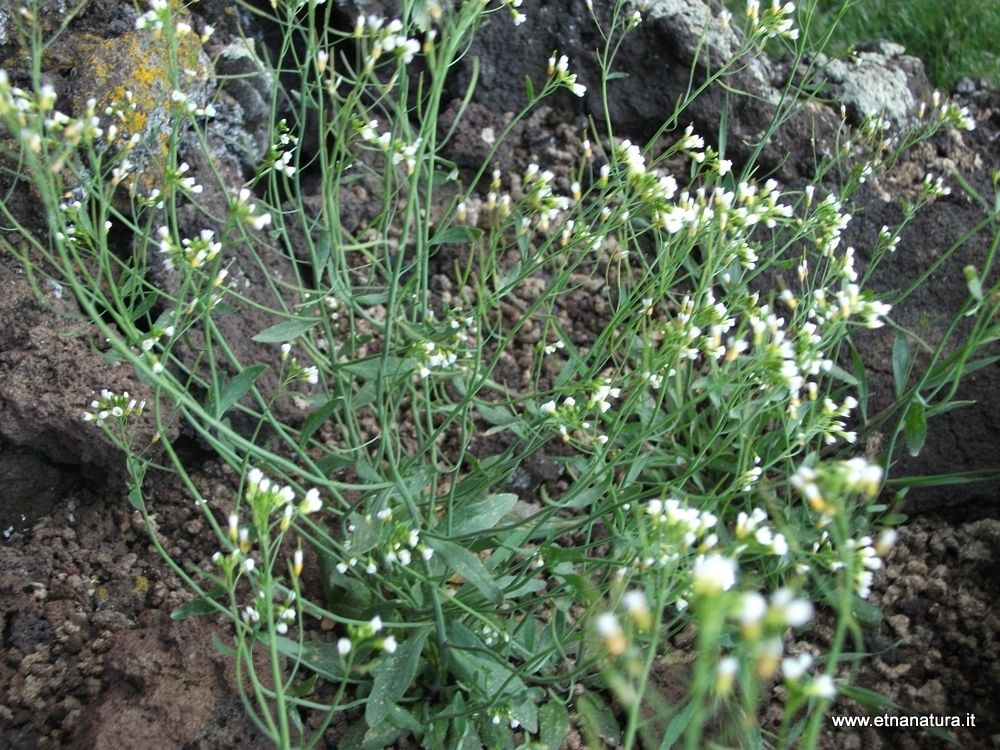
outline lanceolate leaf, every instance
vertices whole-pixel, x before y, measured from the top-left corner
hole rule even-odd
[[[504,599],[503,595],[491,576],[478,557],[459,545],[443,540],[435,540],[431,543],[435,551],[450,569],[462,577],[471,585],[480,591],[489,601],[498,606],[502,604]]]
[[[510,493],[504,493],[491,496],[481,501],[467,504],[456,509],[452,516],[451,524],[452,538],[457,539],[485,530],[491,529],[514,507],[518,500],[517,495]]]
[[[222,391],[216,409],[216,418],[219,418],[241,398],[249,391],[260,374],[266,369],[267,365],[259,364],[245,369],[230,380]]]
[[[911,456],[917,456],[920,452],[927,437],[927,427],[924,403],[919,399],[914,399],[907,412],[904,423],[906,444]]]
[[[270,327],[253,337],[252,340],[261,343],[281,343],[288,342],[309,331],[321,322],[319,318],[304,320],[288,320]]]
[[[892,368],[896,395],[899,396],[905,387],[909,375],[910,357],[909,343],[905,332],[898,330],[892,353]]]
[[[483,230],[476,228],[458,225],[450,227],[439,232],[427,243],[431,246],[443,244],[462,244],[467,243],[479,238],[483,234]]]
[[[373,685],[366,705],[365,718],[369,727],[376,727],[390,715],[392,706],[400,701],[416,676],[420,656],[427,637],[431,631],[431,627],[425,627],[410,635],[395,653],[387,656],[375,674]]]

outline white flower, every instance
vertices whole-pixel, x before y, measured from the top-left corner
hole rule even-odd
[[[756,592],[749,592],[742,597],[742,601],[740,613],[740,622],[744,625],[754,625],[762,620],[767,610],[767,605],[766,601],[762,595]]]
[[[621,633],[621,627],[617,617],[612,612],[603,612],[595,618],[594,623],[595,629],[599,635],[605,638],[614,637]]]
[[[737,565],[732,559],[716,554],[701,556],[696,560],[692,570],[692,588],[697,593],[710,596],[731,589],[736,582]]]
[[[318,489],[312,488],[307,493],[303,501],[300,505],[300,512],[307,514],[317,512],[322,509],[322,501],[319,495]]]
[[[806,653],[802,653],[794,657],[788,657],[782,660],[781,665],[782,674],[787,679],[794,681],[799,680],[808,670],[812,666],[813,658],[811,654]]]
[[[828,675],[823,674],[816,677],[807,687],[806,692],[809,695],[831,700],[835,699],[837,695],[837,688],[832,678]]]
[[[721,676],[734,676],[738,670],[739,664],[738,660],[730,655],[720,659],[718,665],[718,674]]]
[[[382,645],[382,649],[388,654],[394,654],[397,649],[398,644],[394,636],[389,636],[383,640]]]
[[[641,590],[633,589],[628,591],[623,595],[621,600],[623,608],[631,614],[641,613],[648,611],[648,603],[645,595]]]
[[[811,620],[813,615],[813,604],[806,599],[796,599],[792,590],[784,587],[777,590],[772,597],[772,607],[780,613],[785,623],[792,627],[801,627]]]
[[[337,643],[337,647],[338,653],[342,656],[347,656],[350,652],[352,648],[352,643],[350,639],[345,637],[346,638],[340,638]]]

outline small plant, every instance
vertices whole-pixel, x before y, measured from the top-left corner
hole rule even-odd
[[[488,159],[466,185],[441,152],[451,133],[438,129],[446,76],[487,12],[524,20],[519,3],[403,4],[400,18],[360,17],[352,29],[336,31],[325,4],[277,2],[257,13],[284,30],[287,42],[273,69],[300,75],[296,113],[271,113],[271,138],[253,180],[243,185],[197,183],[180,153],[205,147],[216,104],[209,89],[187,90],[177,46],[194,33],[184,11],[158,0],[136,22],[172,64],[161,108],[167,125],[160,157],[149,133],[126,124],[136,97],[66,116],[38,73],[22,88],[0,73],[0,114],[16,144],[15,175],[33,184],[49,213],[48,232],[36,238],[4,209],[36,255],[19,255],[29,270],[71,287],[90,322],[107,338],[107,357],[128,364],[155,395],[144,405],[105,390],[84,415],[125,450],[133,481],[129,499],[149,522],[142,485],[148,469],[176,471],[213,530],[219,547],[210,566],[190,570],[163,556],[199,597],[175,615],[216,613],[227,619],[247,710],[280,748],[312,747],[338,711],[357,712],[341,748],[383,747],[410,735],[424,748],[560,746],[573,712],[592,745],[703,747],[709,736],[736,746],[815,747],[825,709],[838,693],[849,638],[862,647],[856,612],[891,537],[877,519],[887,459],[856,456],[867,432],[889,421],[867,421],[864,365],[847,372],[853,332],[890,323],[891,306],[864,288],[868,273],[841,242],[853,189],[890,166],[901,151],[945,126],[972,127],[965,112],[936,100],[913,131],[892,136],[874,115],[856,133],[843,126],[838,153],[822,165],[816,184],[794,193],[734,165],[688,126],[663,152],[616,137],[611,123],[582,132],[561,179],[544,164],[505,174]],[[995,333],[995,295],[978,288],[977,333],[955,359],[940,352],[927,376],[906,391],[912,360],[903,361],[896,430],[915,445],[930,413],[945,409],[971,353]],[[219,516],[202,497],[168,436],[183,422],[241,476],[238,501]],[[804,54],[792,3],[760,8],[754,0],[735,60],[769,42]],[[677,634],[694,629],[694,655],[682,702],[669,705],[650,684]],[[244,361],[224,332],[227,315],[265,309],[273,322],[253,338],[273,350],[264,361]],[[558,88],[585,95],[567,56],[555,53],[545,83],[527,90],[527,106],[497,138],[493,153],[517,121]],[[524,499],[507,491],[526,460],[545,452],[564,482]],[[374,188],[380,208],[353,233],[340,222],[341,189],[360,179]],[[567,330],[567,306],[582,295],[600,299],[601,322],[585,348]],[[817,654],[794,639],[821,606],[836,622],[831,651]],[[604,70],[642,14],[620,3],[604,36]],[[461,248],[446,298],[433,283],[431,259],[446,246]],[[777,728],[760,724],[761,705],[777,679],[786,687],[783,720]],[[262,268],[263,291],[234,282],[235,268],[248,261]],[[501,365],[514,349],[531,351],[522,378],[503,374]],[[115,225],[137,238],[124,258],[108,246]],[[202,204],[208,187],[227,197],[228,214],[212,215]],[[884,229],[874,259],[897,249],[900,227]],[[911,213],[947,189],[930,175]],[[41,44],[28,11],[18,22],[24,45]],[[320,174],[318,200],[304,205],[304,173]],[[140,446],[134,428],[139,419],[153,423],[157,442]],[[285,258],[288,276],[268,273],[267,253]],[[193,234],[180,231],[189,208],[204,226]],[[305,407],[297,419],[276,416],[288,402]],[[304,588],[308,566],[318,566],[320,584]],[[732,72],[733,60],[712,74],[702,88]],[[318,130],[313,151],[305,151],[305,127]],[[254,655],[263,652],[271,671],[258,675]],[[691,169],[682,177],[665,167],[682,159]],[[705,25],[729,29],[727,14]]]

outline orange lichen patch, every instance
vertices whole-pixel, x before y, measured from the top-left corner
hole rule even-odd
[[[112,123],[117,130],[117,137],[110,147],[119,146],[136,134],[140,144],[130,152],[129,158],[141,183],[133,187],[145,192],[159,186],[168,154],[176,104],[170,97],[177,89],[197,101],[205,97],[210,65],[197,37],[191,33],[176,40],[176,50],[168,50],[165,36],[155,36],[144,30],[134,30],[114,39],[84,37],[77,39],[76,60],[77,79],[74,88],[74,107],[82,107],[89,98],[95,99],[106,131]],[[132,178],[128,177],[121,183],[131,187]]]
[[[95,39],[79,46],[78,71],[82,75],[76,87],[76,96],[81,102],[92,97],[98,101],[98,111],[103,112],[108,106],[125,114],[124,121],[115,123],[126,137],[135,133],[151,135],[143,132],[153,120],[159,125],[166,119],[165,114],[156,112],[170,107],[169,98],[175,88],[174,75],[178,78],[176,87],[182,90],[190,84],[184,73],[185,69],[196,71],[195,86],[203,85],[208,77],[208,64],[197,38],[189,35],[178,40],[176,55],[176,73],[171,72],[172,67],[163,39],[155,39],[146,31],[131,31],[116,39]]]

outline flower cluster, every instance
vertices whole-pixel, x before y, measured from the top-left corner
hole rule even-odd
[[[976,124],[967,107],[960,107],[949,100],[942,102],[942,96],[940,92],[935,90],[932,95],[931,107],[939,124],[950,125],[958,129],[970,131],[975,130]],[[926,115],[926,102],[921,102],[918,111],[917,117],[922,120]]]
[[[150,9],[136,19],[135,26],[136,30],[150,29],[156,35],[160,35],[170,22],[171,18],[171,8],[168,0],[150,0],[149,4]],[[190,31],[189,25],[185,31]],[[185,30],[182,27],[182,36]]]
[[[475,318],[455,308],[449,314],[446,320],[438,322],[432,314],[428,315],[423,340],[411,344],[410,349],[411,355],[416,363],[416,374],[423,381],[433,373],[472,373],[478,365],[478,345],[479,329]]]
[[[577,75],[568,73],[568,56],[562,55],[557,58],[555,51],[549,59],[547,72],[549,76],[554,76],[555,83],[566,88],[577,97],[582,97],[586,92],[586,87],[581,84],[577,83]]]
[[[317,489],[310,489],[296,505],[296,493],[289,485],[281,486],[264,475],[260,469],[252,468],[248,473],[244,494],[245,500],[252,510],[255,523],[261,522],[266,523],[272,514],[280,515],[280,527],[283,531],[288,528],[294,514],[308,515],[322,510],[323,504]],[[230,515],[230,535],[234,541],[240,538],[236,530],[238,516]]]
[[[787,541],[782,533],[773,531],[766,522],[768,518],[767,514],[762,508],[756,507],[749,514],[743,511],[738,514],[734,535],[739,544],[736,550],[738,555],[748,548],[753,547],[766,553],[781,556],[787,553],[789,548]]]
[[[758,224],[772,228],[793,218],[792,206],[780,203],[781,194],[775,181],[769,179],[762,187],[742,181],[735,192],[718,186],[709,190],[702,186],[692,192],[685,190],[677,195],[678,184],[675,178],[648,169],[639,147],[626,140],[615,149],[617,162],[623,166],[628,185],[652,224],[670,234],[678,234],[683,230],[692,236],[712,224],[731,235],[750,230]],[[684,153],[697,164],[703,164],[712,172],[722,177],[731,170],[731,161],[720,159],[712,149],[705,148],[704,139],[693,132],[693,126],[688,126],[681,138],[672,146],[670,153]],[[731,255],[752,269],[756,256],[740,235],[732,244]],[[606,164],[602,172],[602,182],[606,182],[611,170]]]
[[[540,170],[537,164],[532,163],[527,167],[522,184],[524,202],[538,217],[539,228],[546,232],[550,222],[555,222],[560,212],[569,208],[569,199],[563,196],[554,195],[551,185],[554,176],[552,172],[547,170]]]
[[[719,521],[718,517],[710,512],[687,507],[678,500],[672,498],[667,500],[651,499],[644,507],[643,517],[647,520],[640,527],[640,547],[632,564],[640,569],[670,566],[679,561],[683,553],[693,550],[703,554],[718,545],[719,537],[714,530]],[[703,560],[701,571],[707,574],[710,568]]]
[[[114,420],[123,425],[127,419],[133,415],[137,418],[141,415],[146,404],[144,400],[138,402],[125,391],[120,396],[107,389],[102,389],[100,398],[92,401],[90,407],[93,412],[84,412],[83,421],[93,422],[98,426],[104,426],[107,421]]]
[[[794,27],[793,19],[789,17],[795,12],[795,3],[787,2],[783,5],[777,0],[772,0],[772,4],[761,11],[760,0],[747,0],[746,7],[746,14],[750,21],[750,34],[765,41],[772,38],[780,37],[790,40],[796,40],[799,36],[799,30]]]
[[[936,179],[932,173],[928,173],[925,177],[922,186],[922,197],[933,197],[950,195],[951,189],[943,184],[943,178],[939,176]]]
[[[800,683],[813,663],[811,654],[802,653],[797,656],[785,657],[783,636],[788,628],[802,628],[813,618],[814,608],[810,601],[800,598],[789,588],[780,588],[771,595],[770,602],[759,592],[748,592],[742,595],[737,605],[736,614],[742,638],[741,643],[756,676],[767,680],[780,670],[789,689],[804,690],[806,694],[832,698],[836,695],[831,679],[824,675],[816,676],[802,687]]]
[[[393,165],[404,164],[408,175],[412,175],[416,168],[417,157],[422,141],[420,137],[416,138],[414,142],[410,143],[398,138],[394,138],[389,130],[378,135],[377,129],[380,125],[376,118],[366,123],[355,122],[355,129],[363,140],[370,144],[378,146],[388,157]]]
[[[289,385],[295,382],[304,382],[311,385],[316,385],[319,381],[319,371],[316,365],[306,367],[299,364],[295,358],[290,358],[288,374],[285,379],[285,386]],[[281,362],[288,362],[292,345],[291,342],[284,342],[281,347]]]
[[[186,266],[191,269],[196,269],[207,263],[211,263],[222,249],[222,243],[215,240],[214,231],[206,229],[201,231],[196,239],[183,238],[179,247],[174,241],[170,230],[165,226],[161,226],[157,231],[159,252],[163,255],[163,266],[168,271],[172,271],[182,265]]]
[[[387,654],[394,654],[398,647],[398,643],[394,636],[375,638],[385,628],[380,616],[376,616],[369,621],[362,624],[349,624],[347,628],[349,636],[340,638],[337,643],[338,653],[343,657],[347,657],[358,643],[373,639],[376,647],[380,648]]]
[[[258,231],[262,230],[271,223],[272,218],[270,214],[265,212],[259,213],[257,205],[251,201],[251,191],[247,188],[242,188],[230,206],[230,211],[235,218],[242,220]]]
[[[515,26],[518,26],[522,24],[526,21],[526,16],[518,10],[522,5],[523,0],[501,0],[504,7],[508,8]]]
[[[153,351],[154,347],[158,346],[161,338],[172,339],[175,334],[175,326],[171,325],[167,325],[163,327],[156,325],[150,329],[148,333],[139,343],[139,347],[149,362],[152,372],[155,374],[162,372],[164,368],[158,357]]]
[[[565,396],[559,405],[554,399],[539,405],[539,412],[542,416],[555,421],[559,433],[563,441],[568,442],[575,437],[583,444],[604,445],[608,439],[605,434],[597,434],[591,437],[586,434],[591,432],[598,417],[608,411],[612,405],[609,399],[618,399],[622,392],[620,387],[615,386],[609,377],[591,384],[589,390],[585,391],[586,401],[579,401],[571,396]]]
[[[298,615],[295,603],[297,599],[294,591],[286,591],[284,602],[272,601],[275,624],[275,631],[280,635],[287,635],[290,625],[296,621]],[[262,619],[258,602],[254,601],[240,610],[240,616],[245,625],[251,628],[257,627]],[[220,558],[216,558],[216,563],[226,567],[224,561]],[[247,560],[252,563],[252,557]],[[249,569],[253,571],[253,565]],[[258,600],[263,597],[258,596]]]
[[[851,539],[846,540],[845,546],[854,552],[854,577],[855,591],[859,597],[866,599],[870,594],[875,571],[880,569],[883,564],[871,537],[866,535],[857,540]]]
[[[88,100],[83,115],[78,118],[72,118],[55,109],[56,91],[51,85],[42,85],[38,92],[34,94],[12,85],[5,70],[0,69],[0,117],[13,119],[20,130],[20,139],[33,153],[38,154],[45,152],[49,159],[48,166],[52,172],[60,171],[66,157],[60,148],[60,140],[63,145],[72,149],[82,144],[90,144],[104,134],[95,110],[97,103],[95,99]]]
[[[294,146],[299,139],[289,132],[286,122],[283,118],[278,124],[277,131],[278,141],[270,145],[267,153],[262,161],[262,173],[272,171],[283,174],[290,179],[298,169],[291,163],[294,156]]]
[[[381,550],[381,562],[387,570],[397,565],[405,567],[411,564],[415,553],[428,562],[434,555],[433,548],[421,542],[419,529],[394,520],[392,509],[386,508],[373,515],[367,513],[359,522],[348,524],[348,532],[351,536],[343,541],[343,550],[349,557],[335,565],[337,570],[342,576],[350,570],[363,570],[368,575],[375,575],[380,569],[374,553],[369,549],[353,555],[354,537],[360,534],[367,536],[374,527],[379,538],[378,543],[371,548]],[[358,528],[358,523],[364,526],[363,530]]]
[[[366,39],[371,46],[365,61],[366,70],[372,69],[384,53],[391,53],[405,65],[411,63],[414,57],[421,49],[422,45],[417,39],[409,39],[403,32],[403,24],[399,19],[395,19],[386,24],[383,18],[374,15],[366,17],[358,16],[353,33],[357,39]]]
[[[859,493],[872,498],[881,490],[883,471],[880,466],[872,464],[860,456],[843,461],[819,463],[815,466],[801,466],[789,479],[791,485],[802,495],[813,510],[822,514],[821,526],[838,512],[838,504],[843,495]]]

